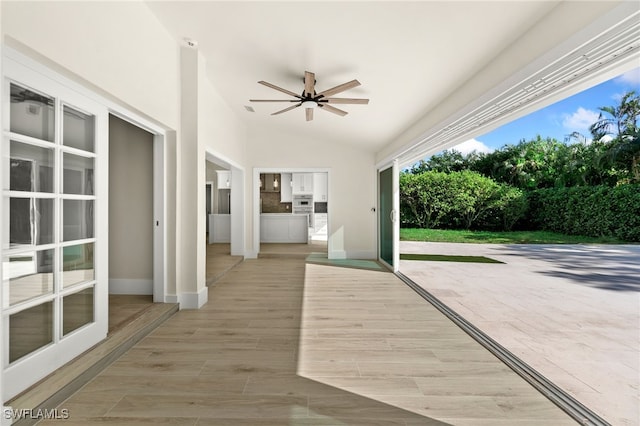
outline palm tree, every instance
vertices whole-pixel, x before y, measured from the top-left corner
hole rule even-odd
[[[590,131],[595,141],[599,141],[605,136],[609,135],[614,137],[618,137],[627,134],[634,134],[637,130],[637,124],[640,113],[640,99],[635,91],[631,91],[622,96],[619,106],[607,106],[599,108],[600,112],[598,119],[595,123],[590,126]]]
[[[605,136],[613,136],[612,140],[607,143],[607,153],[612,167],[619,167],[627,170],[628,174],[623,180],[640,182],[640,130],[638,126],[638,119],[640,115],[640,98],[633,90],[623,96],[618,106],[601,107],[598,120],[590,128],[594,141],[602,141]]]

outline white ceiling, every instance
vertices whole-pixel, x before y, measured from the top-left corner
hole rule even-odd
[[[231,108],[246,122],[353,144],[376,152],[420,119],[487,64],[558,4],[554,1],[440,2],[399,2],[395,1],[357,2],[280,2],[150,1],[147,5],[177,39],[191,38],[198,42],[198,49],[206,60],[208,78]],[[337,105],[350,113],[344,117],[317,110],[313,122],[306,122],[302,108],[275,116],[269,114],[289,105],[281,103],[249,103],[249,99],[287,99],[286,95],[258,84],[261,79],[297,93],[302,92],[304,70],[315,72],[317,92],[357,78],[363,85],[335,96],[371,98],[369,105]],[[254,106],[255,113],[246,112],[244,105]]]

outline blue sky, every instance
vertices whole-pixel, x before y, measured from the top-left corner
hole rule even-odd
[[[589,137],[588,127],[598,119],[599,107],[617,105],[622,95],[633,89],[640,94],[640,67],[622,75],[577,94],[505,125],[491,132],[459,145],[454,148],[466,154],[474,149],[484,152],[489,152],[501,147],[506,144],[516,144],[522,139],[530,140],[538,136],[555,138],[559,141],[564,141],[566,136],[577,131]]]

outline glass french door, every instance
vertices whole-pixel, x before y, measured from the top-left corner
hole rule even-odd
[[[3,401],[10,399],[79,354],[106,337],[108,325],[107,252],[107,185],[106,109],[55,80],[12,61],[5,61],[6,69],[3,81],[2,189],[3,193],[1,221],[3,226],[2,241],[2,341]]]
[[[398,250],[399,240],[399,199],[398,170],[396,162],[391,166],[379,171],[378,179],[379,221],[379,259],[391,269],[397,271],[399,260],[399,254]]]

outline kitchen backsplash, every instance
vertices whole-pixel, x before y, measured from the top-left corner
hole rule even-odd
[[[262,201],[262,213],[291,213],[292,209],[292,203],[288,202],[282,203],[280,200],[281,194],[278,192],[261,192],[260,194]]]

